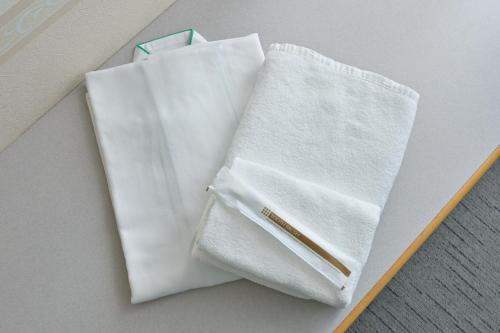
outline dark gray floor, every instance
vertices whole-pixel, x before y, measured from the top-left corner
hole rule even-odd
[[[464,198],[438,229],[425,243],[352,326],[348,332],[500,332],[500,159],[481,179],[468,195]]]

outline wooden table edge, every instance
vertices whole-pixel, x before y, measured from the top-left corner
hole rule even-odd
[[[433,233],[443,221],[489,169],[500,156],[500,144],[489,156],[466,182],[455,194],[403,253],[384,274],[344,319],[332,333],[341,333],[345,332],[397,273],[408,261],[413,255]]]

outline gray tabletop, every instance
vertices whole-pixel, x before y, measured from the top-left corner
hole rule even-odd
[[[138,305],[131,305],[125,267],[105,179],[84,97],[85,88],[81,85],[62,100],[17,141],[0,154],[0,332],[52,331],[119,332],[328,332],[335,328],[488,155],[500,142],[500,37],[499,2],[438,1],[297,1],[268,1],[180,0],[106,62],[105,67],[130,62],[134,42],[190,27],[197,28],[209,41],[259,32],[264,49],[273,41],[295,43],[312,48],[339,61],[377,72],[414,88],[422,94],[414,129],[403,165],[383,215],[369,260],[351,306],[341,311],[315,302],[296,299],[246,281],[240,281],[216,287],[196,290]]]

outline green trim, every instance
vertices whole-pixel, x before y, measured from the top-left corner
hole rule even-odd
[[[193,35],[194,35],[194,31],[193,29],[189,29],[190,31],[190,36],[188,38],[188,45],[192,45]]]
[[[150,55],[150,52],[143,48],[141,45],[138,44],[135,46],[147,54]]]
[[[186,29],[172,33],[165,35],[160,36],[140,43],[138,44],[144,44],[164,38],[168,37],[182,33],[189,31],[190,33],[190,37],[189,37],[191,40],[193,33],[193,29],[192,28]]]
[[[183,33],[189,31],[190,33],[188,39],[188,45],[191,45],[193,40],[194,30],[191,28],[183,30],[180,31],[165,35],[157,37],[147,41],[136,44],[136,47],[140,49],[142,51],[149,55],[151,54],[148,50],[141,46],[143,45],[154,41],[172,36]]]

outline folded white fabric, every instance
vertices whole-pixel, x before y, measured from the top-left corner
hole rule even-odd
[[[205,189],[223,163],[225,154],[256,79],[257,73],[265,59],[257,35],[253,34],[247,37],[204,43],[150,55],[146,60],[86,74],[86,80],[93,123],[107,179],[126,262],[133,304],[194,288],[209,286],[237,279],[234,275],[209,266],[191,258],[190,254],[196,226],[202,214],[208,195]]]
[[[298,297],[317,300],[335,306],[344,306],[349,303],[367,258],[380,215],[400,166],[411,130],[417,105],[418,94],[409,88],[376,74],[342,64],[303,47],[287,44],[273,44],[267,54],[253,93],[228,153],[226,164],[220,171],[210,187],[214,194],[205,211],[192,254],[204,261],[264,285]]]
[[[203,36],[193,29],[187,29],[178,32],[158,37],[148,41],[136,44],[134,50],[133,61],[143,60],[152,54],[156,54],[160,52],[172,50],[191,45],[208,42]]]

